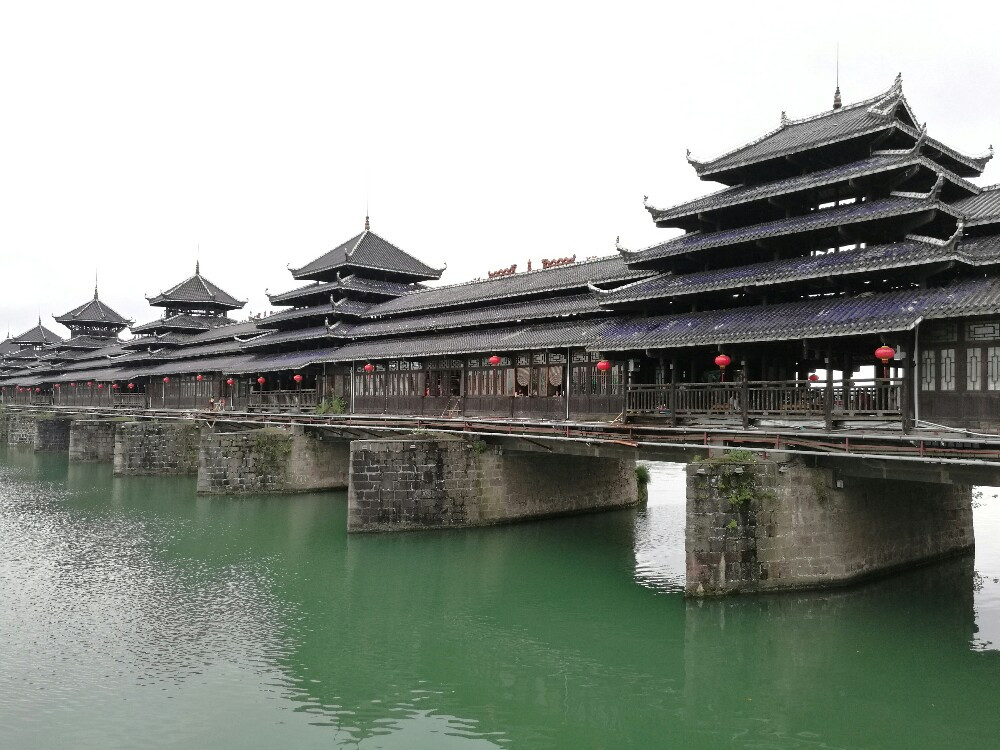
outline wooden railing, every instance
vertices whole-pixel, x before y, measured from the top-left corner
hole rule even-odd
[[[829,388],[824,384],[807,381],[758,381],[727,383],[688,383],[629,386],[627,397],[627,413],[632,416],[659,416],[673,419],[697,416],[728,416],[745,418],[837,418],[901,418],[903,411],[903,385],[901,379],[854,380],[847,388],[841,382]]]
[[[290,410],[314,410],[318,404],[318,392],[314,389],[296,390],[253,391],[249,394],[248,405],[250,410],[259,409]]]
[[[113,406],[117,408],[146,408],[146,396],[142,393],[115,393],[113,396]]]

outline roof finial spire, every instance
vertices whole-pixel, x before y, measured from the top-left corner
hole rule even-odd
[[[201,242],[197,243],[196,256],[196,270],[195,274],[196,276],[200,275],[200,243]]]
[[[836,77],[835,90],[833,106],[834,110],[840,109],[842,106],[841,92],[839,86],[839,40],[836,47]]]
[[[366,214],[364,227],[365,231],[370,231],[370,220],[368,215]]]
[[[95,277],[94,296],[94,300],[98,300],[98,272],[96,268],[95,269]]]

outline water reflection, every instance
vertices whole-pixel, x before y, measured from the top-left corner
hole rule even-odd
[[[980,560],[999,545],[980,545],[979,579],[967,557],[860,588],[831,593],[688,602],[683,599],[683,472],[671,465],[654,465],[649,508],[459,533],[347,536],[343,494],[234,498],[197,498],[191,480],[149,478],[112,479],[108,466],[66,466],[64,458],[0,449],[0,654],[0,740],[12,747],[123,747],[145,746],[426,748],[902,747],[983,746],[1000,733],[992,702],[1000,670],[1000,654],[985,647],[984,634],[997,627],[996,592]],[[997,517],[987,497],[976,516]]]

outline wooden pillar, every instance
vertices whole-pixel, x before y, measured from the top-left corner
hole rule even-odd
[[[678,362],[677,357],[673,356],[670,363],[670,381],[669,402],[668,407],[670,411],[670,427],[677,427],[677,403],[676,394]]]
[[[742,375],[740,396],[742,427],[745,431],[749,426],[748,410],[749,390],[749,377],[747,360],[745,358],[741,360]]]
[[[832,415],[833,399],[833,362],[832,351],[828,349],[825,356],[826,374],[826,378],[824,402],[824,417],[826,430],[829,432],[833,430],[833,419]]]
[[[906,359],[902,360],[903,372],[903,379],[901,399],[902,433],[909,434],[913,425],[913,409],[916,367],[915,332],[910,331],[906,337]]]

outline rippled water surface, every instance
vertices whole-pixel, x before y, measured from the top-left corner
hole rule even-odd
[[[237,499],[196,497],[193,479],[112,478],[109,465],[67,465],[66,457],[0,446],[0,748],[457,748],[983,748],[1000,746],[1000,491],[984,487],[976,513],[977,557],[955,560],[844,592],[687,602],[683,598],[683,468],[654,464],[649,508],[466,532],[346,536],[346,497],[341,493]]]

